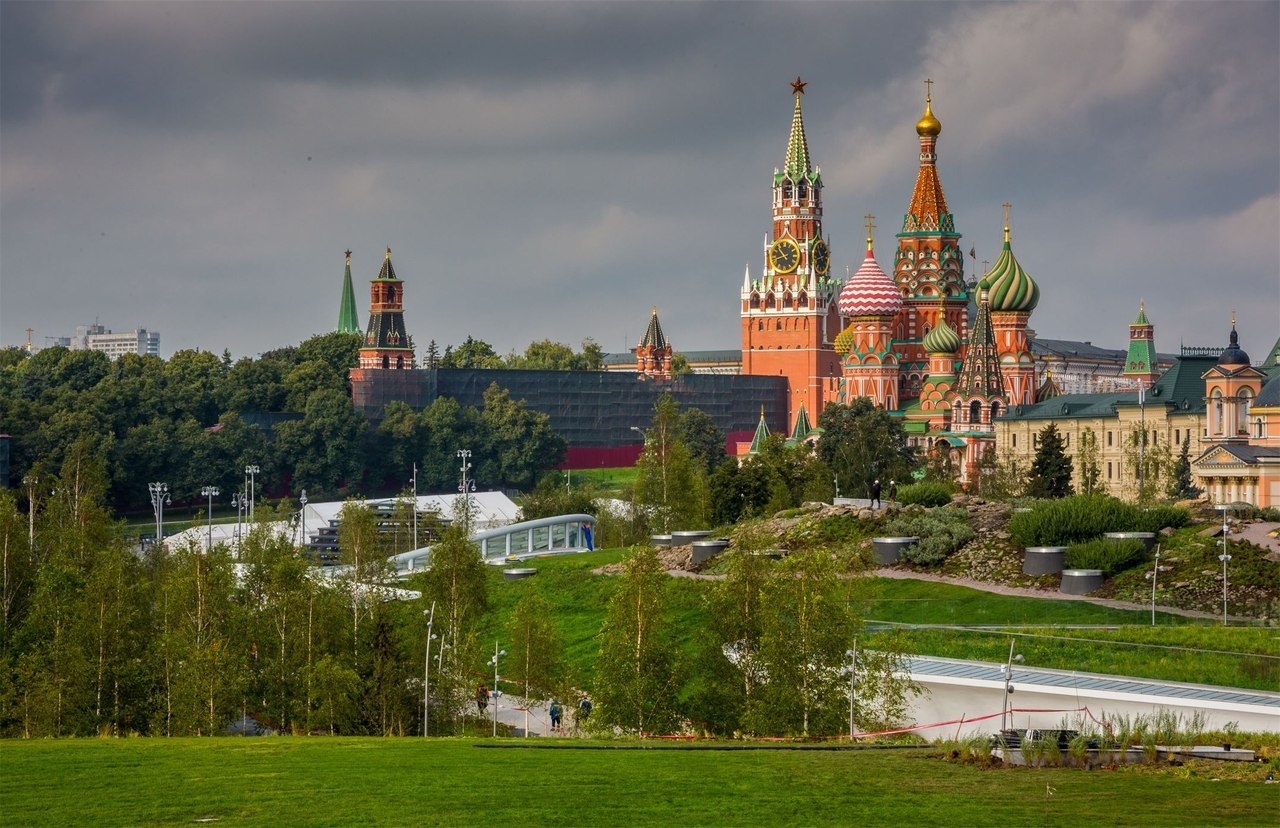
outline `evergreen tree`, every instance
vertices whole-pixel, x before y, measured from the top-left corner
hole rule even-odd
[[[1172,474],[1169,487],[1170,496],[1179,499],[1189,499],[1199,497],[1201,493],[1200,489],[1194,485],[1189,454],[1190,442],[1190,433],[1184,437]]]
[[[435,340],[431,339],[428,344],[425,361],[425,368],[430,369],[435,369],[439,366],[440,358],[440,354],[438,346]]]
[[[1062,437],[1054,424],[1049,424],[1039,434],[1039,445],[1031,468],[1027,492],[1031,496],[1041,498],[1059,498],[1071,495],[1073,491],[1071,480],[1073,467],[1071,459],[1066,454]]]

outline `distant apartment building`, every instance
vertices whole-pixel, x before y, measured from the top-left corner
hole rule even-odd
[[[129,331],[114,332],[99,324],[77,326],[75,336],[55,339],[52,344],[65,346],[73,350],[91,350],[103,352],[113,360],[124,354],[159,355],[160,333],[141,329]]]

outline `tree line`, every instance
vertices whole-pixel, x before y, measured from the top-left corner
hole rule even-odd
[[[148,482],[165,481],[175,501],[194,501],[204,486],[216,486],[226,498],[241,488],[245,466],[258,466],[257,489],[279,497],[306,488],[313,500],[367,490],[397,489],[407,483],[417,462],[420,491],[448,491],[456,487],[456,450],[469,447],[476,459],[473,474],[483,486],[527,488],[564,457],[565,444],[544,415],[530,410],[495,385],[486,391],[482,409],[462,408],[449,398],[438,398],[430,408],[416,413],[400,402],[391,404],[376,429],[351,404],[347,371],[356,364],[360,336],[333,332],[251,358],[181,350],[168,359],[126,354],[113,362],[100,352],[53,347],[31,354],[17,347],[0,350],[0,420],[11,437],[11,483],[37,489],[60,468],[70,447],[83,437],[97,444],[108,459],[107,501],[116,512],[145,509],[149,502]]]

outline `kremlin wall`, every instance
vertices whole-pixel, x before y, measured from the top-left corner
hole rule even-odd
[[[717,352],[688,375],[672,372],[673,349],[653,308],[645,335],[631,357],[615,354],[602,372],[416,368],[414,344],[403,323],[404,283],[395,275],[390,249],[372,286],[369,324],[362,330],[356,320],[348,257],[339,327],[365,336],[358,367],[350,372],[354,404],[373,420],[392,399],[423,409],[440,395],[477,407],[486,387],[495,383],[543,414],[568,443],[567,469],[629,465],[639,454],[654,405],[663,394],[707,412],[726,435],[729,454],[745,450],[760,427],[804,441],[825,404],[865,397],[900,418],[911,443],[924,451],[949,453],[962,483],[972,484],[989,453],[1030,463],[1038,430],[1053,422],[1067,435],[1069,453],[1087,429],[1100,439],[1103,487],[1117,494],[1132,492],[1137,470],[1124,449],[1136,428],[1154,445],[1179,446],[1186,439],[1204,487],[1217,498],[1244,500],[1259,505],[1280,504],[1280,386],[1280,340],[1259,370],[1240,360],[1233,320],[1228,348],[1186,349],[1178,356],[1156,353],[1154,327],[1140,306],[1123,356],[1082,342],[1037,341],[1029,322],[1040,301],[1040,287],[1014,253],[1008,202],[1004,206],[1003,247],[994,264],[977,280],[965,276],[965,253],[939,175],[938,145],[943,126],[932,110],[931,81],[917,122],[918,174],[885,271],[876,256],[874,215],[866,216],[866,251],[858,270],[843,281],[832,274],[832,245],[823,230],[823,175],[809,154],[802,103],[806,82],[791,83],[794,103],[784,162],[772,175],[771,226],[756,273],[748,266],[740,287],[741,352]],[[1069,393],[1083,377],[1090,393]]]

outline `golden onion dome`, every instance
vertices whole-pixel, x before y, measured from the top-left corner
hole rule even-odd
[[[916,128],[918,135],[922,137],[935,137],[939,135],[941,130],[941,124],[931,111],[931,97],[927,95],[925,110],[922,118],[917,121]]]

